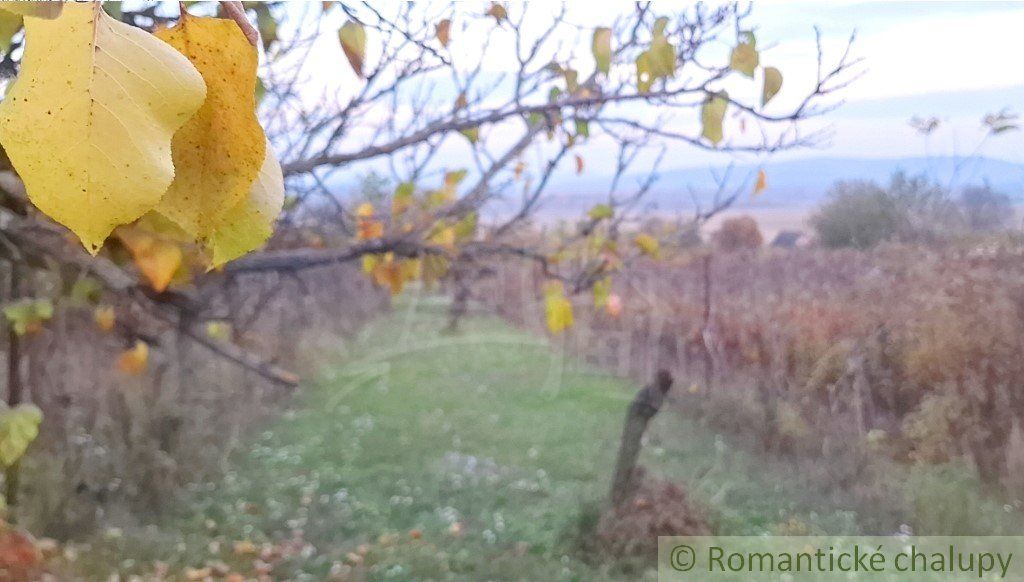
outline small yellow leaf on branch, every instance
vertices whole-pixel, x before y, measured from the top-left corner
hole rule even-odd
[[[138,339],[133,347],[121,353],[117,361],[117,367],[120,372],[130,375],[140,375],[147,369],[149,354],[149,347],[147,343]]]
[[[545,291],[545,307],[547,326],[550,332],[555,335],[559,334],[573,325],[574,321],[572,303],[564,296],[564,286],[559,282],[555,281],[547,284]]]
[[[650,235],[645,233],[640,233],[634,239],[634,243],[640,250],[644,254],[656,259],[660,257],[660,246],[657,240]]]
[[[723,137],[723,123],[728,105],[728,95],[724,92],[708,94],[701,108],[702,136],[715,145],[722,141]]]
[[[116,321],[116,316],[114,308],[111,306],[98,306],[94,311],[94,320],[97,326],[101,331],[108,332],[114,328]]]
[[[597,70],[602,72],[608,74],[610,70],[611,60],[611,48],[612,30],[607,27],[597,27],[593,33],[592,46],[592,52],[595,59]]]
[[[354,71],[358,77],[364,78],[364,65],[367,39],[365,28],[360,24],[349,20],[339,31],[339,38],[345,55]]]
[[[783,82],[783,77],[781,71],[775,67],[766,67],[763,72],[763,81],[762,98],[761,103],[763,108],[780,90]]]

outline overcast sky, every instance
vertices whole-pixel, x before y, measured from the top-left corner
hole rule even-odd
[[[821,28],[827,50],[839,51],[852,32],[858,33],[854,54],[864,59],[864,75],[843,93],[846,104],[827,119],[835,131],[826,148],[779,154],[776,160],[820,156],[895,157],[972,154],[983,137],[979,120],[986,113],[1009,107],[1013,112],[1024,113],[1024,66],[1019,66],[1020,40],[1024,24],[1024,2],[921,2],[755,1],[752,21],[758,28],[759,47],[765,46],[761,60],[779,67],[787,77],[779,101],[804,93],[813,81],[814,25]],[[980,154],[1024,163],[1024,132],[1013,132],[983,143]],[[939,117],[944,125],[927,143],[906,122],[914,115]],[[696,152],[680,165],[699,165],[715,161],[713,156]],[[607,15],[594,14],[594,21],[607,20]],[[611,12],[619,8],[604,6]]]
[[[883,158],[935,155],[982,155],[1024,164],[1024,131],[1007,133],[982,143],[981,117],[1004,108],[1024,114],[1024,66],[1020,66],[1020,36],[1024,26],[1024,2],[926,2],[756,1],[750,23],[756,26],[762,63],[779,67],[785,75],[784,87],[771,105],[785,108],[787,100],[799,100],[814,84],[815,26],[821,27],[827,54],[836,57],[853,31],[858,33],[853,55],[863,58],[863,76],[841,94],[847,103],[825,119],[833,135],[821,148],[776,154],[774,160],[829,156],[834,157]],[[632,2],[573,2],[569,20],[585,27],[607,25],[618,12],[632,10]],[[352,88],[360,82],[338,63],[343,58],[335,38],[323,38],[324,47],[310,56],[342,86]],[[662,169],[717,166],[728,162],[730,158],[677,145],[687,151],[668,157]],[[611,144],[593,140],[582,152],[592,173],[612,167],[616,151]],[[911,116],[940,117],[943,126],[927,142],[907,124]],[[482,43],[469,31],[459,31],[450,48],[454,53]],[[573,65],[584,73],[593,66],[588,36]],[[442,145],[452,153],[439,157],[448,166],[467,153],[464,142]],[[512,65],[501,50],[491,65],[496,73]],[[751,81],[745,90],[758,94],[761,85]],[[680,125],[698,123],[692,115],[679,121]],[[468,3],[466,10],[472,10],[487,3]],[[343,22],[343,16],[336,10],[329,16]],[[491,43],[500,42],[500,35],[493,36]],[[739,158],[739,162],[765,161]]]
[[[981,139],[977,128],[982,114],[1008,107],[1019,113],[1024,109],[1024,68],[1015,63],[1021,31],[1024,26],[1024,2],[884,2],[862,3],[825,2],[763,3],[754,5],[763,38],[779,39],[780,44],[765,57],[787,63],[794,70],[812,47],[807,28],[818,24],[832,44],[838,44],[853,28],[859,32],[856,53],[865,59],[865,75],[845,93],[848,105],[832,116],[836,131],[829,154],[865,157],[922,155],[922,141],[903,121],[914,115],[941,117],[950,126],[935,135],[930,145],[934,153],[966,153]],[[983,148],[986,155],[1024,163],[1024,132],[1015,132],[987,142]]]

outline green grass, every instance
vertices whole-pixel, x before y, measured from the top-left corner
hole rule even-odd
[[[291,555],[275,566],[274,579],[322,580],[352,553],[365,553],[361,567],[369,579],[574,580],[631,579],[611,564],[583,560],[573,545],[576,527],[604,499],[625,409],[636,387],[616,378],[568,366],[544,340],[514,330],[494,318],[471,318],[460,333],[444,335],[442,304],[406,304],[365,331],[357,349],[306,389],[281,418],[259,435],[222,482],[194,488],[188,510],[162,524],[91,544],[81,552],[80,572],[150,573],[155,559],[170,563],[172,571],[222,561],[241,572],[251,572],[252,557],[238,557],[231,549],[237,540],[278,544],[301,535]],[[762,534],[793,517],[818,533],[859,533],[871,512],[805,486],[784,463],[765,461],[697,424],[670,412],[655,418],[643,463],[689,487],[698,501],[709,507],[716,531],[722,534]]]

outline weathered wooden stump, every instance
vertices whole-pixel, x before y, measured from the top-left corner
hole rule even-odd
[[[616,506],[632,497],[638,484],[636,480],[636,464],[642,445],[642,437],[651,419],[658,413],[673,382],[672,376],[667,370],[661,369],[656,374],[654,381],[641,389],[634,398],[630,405],[627,413],[611,488],[611,502]]]

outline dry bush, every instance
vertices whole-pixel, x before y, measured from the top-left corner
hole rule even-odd
[[[587,296],[576,300],[576,327],[557,341],[566,351],[616,374],[642,380],[666,366],[695,394],[685,394],[686,407],[721,431],[748,435],[769,450],[829,456],[847,443],[900,461],[930,463],[964,459],[989,481],[1022,482],[1008,467],[1024,464],[1024,438],[1019,431],[1024,411],[1024,249],[1019,240],[1003,238],[924,245],[886,244],[869,251],[838,249],[769,250],[754,258],[743,254],[715,254],[708,261],[679,257],[630,266],[615,288],[626,308],[618,320],[593,307]],[[543,319],[537,307],[541,272],[510,268],[498,274],[481,293],[507,318],[534,329]]]
[[[620,557],[639,557],[654,560],[657,556],[657,536],[703,536],[712,535],[706,514],[699,506],[691,503],[683,489],[673,483],[649,476],[645,476],[631,499],[617,507],[609,508],[599,520],[595,534],[598,546],[604,554]]]
[[[761,231],[755,219],[748,216],[742,216],[725,219],[720,228],[714,235],[714,241],[717,247],[726,252],[731,252],[745,250],[754,250],[760,248],[764,241]]]
[[[25,463],[20,519],[42,535],[62,538],[86,532],[99,523],[129,519],[128,515],[148,516],[169,506],[187,486],[215,477],[261,419],[282,411],[292,392],[222,358],[170,328],[160,332],[150,353],[149,367],[140,377],[128,376],[116,370],[116,357],[132,340],[97,330],[90,307],[59,299],[54,319],[39,333],[23,338],[22,372],[28,400],[44,410],[40,438]],[[371,287],[356,267],[342,265],[311,270],[298,275],[245,275],[212,292],[211,307],[232,322],[233,341],[307,377],[312,372],[311,359],[329,343],[333,352],[344,349],[346,340],[368,319],[387,305],[387,297]],[[60,283],[51,276],[30,280],[27,295],[54,296]],[[117,305],[118,319],[136,317],[129,305]]]

